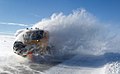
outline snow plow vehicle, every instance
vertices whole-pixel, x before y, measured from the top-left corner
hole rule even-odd
[[[49,35],[48,31],[42,30],[38,29],[40,28],[32,29],[28,29],[27,27],[27,29],[21,32],[17,35],[14,43],[13,46],[14,53],[15,53],[21,56],[25,57],[29,56],[27,57],[32,57],[32,55],[43,55],[49,52],[50,52],[50,46],[48,46],[49,36]]]

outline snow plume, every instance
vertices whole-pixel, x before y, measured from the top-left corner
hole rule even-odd
[[[91,54],[103,54],[105,50],[106,51],[108,42],[107,39],[110,39],[106,36],[109,35],[108,32],[110,30],[106,30],[106,27],[96,19],[96,17],[91,14],[84,9],[79,9],[81,10],[76,10],[71,13],[72,14],[66,15],[65,15],[62,13],[57,14],[55,13],[49,18],[42,19],[42,20],[32,27],[37,27],[41,29],[48,30],[50,34],[50,40],[49,42],[54,45],[58,52],[57,54],[60,53],[60,54],[69,53],[75,53],[82,54],[80,53]],[[111,38],[113,36],[112,34]]]

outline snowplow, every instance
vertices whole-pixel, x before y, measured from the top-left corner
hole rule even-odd
[[[14,53],[15,53],[23,57],[27,57],[32,58],[33,55],[45,55],[45,54],[50,52],[50,46],[48,45],[49,39],[49,35],[48,31],[42,30],[38,28],[34,29],[28,29],[27,27],[27,29],[21,32],[17,35],[14,43],[13,46]]]

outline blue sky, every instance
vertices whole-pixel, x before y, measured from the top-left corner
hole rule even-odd
[[[72,10],[75,10],[79,8],[83,8],[87,10],[89,12],[95,16],[100,20],[104,22],[112,23],[116,24],[120,24],[120,0],[0,0],[0,33],[2,32],[9,33],[13,33],[18,29],[25,28],[31,26],[36,23],[40,21],[41,19],[49,17],[54,13],[58,13],[62,12],[67,15],[68,14],[72,12]]]

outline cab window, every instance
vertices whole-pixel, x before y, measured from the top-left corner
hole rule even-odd
[[[31,35],[31,39],[34,40],[38,40],[43,38],[43,31],[34,31]]]

